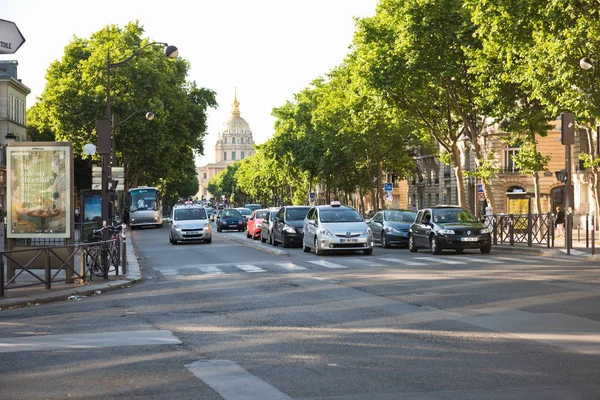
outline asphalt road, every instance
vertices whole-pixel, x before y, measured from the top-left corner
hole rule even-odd
[[[76,301],[3,311],[0,317],[0,398],[19,399],[137,399],[370,399],[600,399],[600,264],[586,261],[492,251],[492,255],[444,253],[441,257],[400,248],[384,249],[377,246],[372,256],[352,253],[317,256],[297,248],[283,249],[247,239],[239,232],[216,233],[211,244],[170,245],[166,226],[162,229],[142,229],[131,233],[146,281],[129,288]]]

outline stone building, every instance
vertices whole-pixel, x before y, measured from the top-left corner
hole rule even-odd
[[[495,125],[488,128],[479,139],[479,143],[486,153],[493,153],[497,173],[491,184],[495,207],[493,214],[526,214],[534,211],[535,194],[533,176],[519,171],[511,157],[520,149],[511,147],[505,138],[506,134]],[[417,157],[418,172],[408,183],[408,193],[409,203],[416,204],[416,208],[423,208],[437,204],[457,204],[457,188],[455,175],[450,166],[446,166],[433,156],[423,155]],[[565,204],[565,183],[557,179],[556,172],[565,169],[565,146],[561,144],[561,120],[551,121],[552,128],[545,137],[537,136],[538,150],[542,155],[551,157],[547,169],[539,173],[539,187],[542,213],[548,213]],[[584,131],[576,131],[575,143],[572,147],[571,162],[572,190],[570,203],[574,213],[574,226],[585,223],[585,215],[594,212],[595,205],[589,183],[591,172],[585,169],[578,154],[588,152],[587,139]],[[487,202],[482,191],[481,182],[477,182],[475,178],[465,176],[467,206],[478,215],[484,215]],[[465,137],[458,143],[463,152],[462,165],[464,170],[474,170],[475,164],[469,139]]]
[[[14,60],[0,60],[0,145],[1,149],[0,154],[0,203],[2,214],[6,208],[6,153],[5,148],[7,143],[13,141],[27,141],[26,124],[26,97],[32,91],[18,79],[17,70],[18,62]]]
[[[215,162],[201,167],[197,168],[198,179],[199,183],[199,190],[197,194],[198,199],[204,198],[209,200],[212,196],[208,191],[208,183],[211,178],[219,173],[235,162],[254,154],[255,151],[253,147],[254,142],[251,129],[249,125],[241,116],[237,95],[235,95],[232,110],[231,116],[224,122],[215,146]]]

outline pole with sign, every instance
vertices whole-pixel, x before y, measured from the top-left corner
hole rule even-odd
[[[0,19],[0,54],[14,54],[22,45],[25,41],[25,39],[19,30],[14,22],[4,20]]]

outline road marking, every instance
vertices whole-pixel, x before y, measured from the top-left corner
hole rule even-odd
[[[411,266],[419,266],[426,265],[426,263],[400,259],[392,258],[378,258],[379,260],[391,262]]]
[[[366,260],[358,259],[354,260],[347,260],[352,263],[356,263],[358,267],[362,267],[361,266],[372,268],[386,266],[386,264],[378,263]]]
[[[192,374],[203,381],[220,395],[225,400],[291,400],[292,398],[256,376],[251,374],[234,362],[229,360],[208,360],[194,362],[185,366]]]
[[[600,322],[575,316],[558,313],[532,313],[520,310],[496,308],[497,309],[477,309],[483,315],[452,315],[452,319],[498,332],[503,332],[522,339],[532,340],[584,354],[600,356]]]
[[[510,261],[519,263],[523,263],[524,260],[521,258],[502,257],[496,257],[494,256],[495,259],[500,260]]]
[[[220,269],[218,267],[212,266],[202,266],[204,267],[199,267],[197,268],[205,274],[216,274],[221,275],[225,273]]]
[[[432,263],[450,264],[455,265],[461,264],[465,264],[465,262],[463,261],[459,261],[447,259],[439,257],[434,258],[432,257],[414,257],[414,259],[425,260]]]
[[[473,257],[469,255],[464,258],[468,261],[473,261],[486,264],[501,264],[502,262],[495,259],[488,258],[482,257]]]
[[[313,264],[314,264],[327,268],[335,269],[337,268],[341,269],[343,268],[347,268],[347,266],[342,265],[323,260],[319,260],[317,261],[308,261]]]
[[[107,332],[76,334],[52,335],[35,336],[14,338],[0,338],[0,353],[27,351],[40,351],[47,350],[70,349],[94,348],[124,346],[147,345],[182,344],[182,342],[174,336],[172,332],[167,330],[143,330],[141,331],[127,331]]]
[[[248,265],[243,264],[239,265],[236,265],[234,266],[246,272],[250,273],[263,272],[267,272],[266,270],[255,265]]]
[[[584,256],[589,255],[585,252],[579,251],[580,250],[570,249],[571,255],[582,256]],[[561,249],[560,251],[564,252],[566,255],[566,249]]]
[[[274,265],[275,265],[290,271],[302,270],[306,270],[307,268],[291,263],[274,263]]]
[[[164,276],[174,276],[178,274],[178,269],[159,269],[158,272],[159,272]]]

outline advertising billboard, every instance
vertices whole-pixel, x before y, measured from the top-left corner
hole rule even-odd
[[[11,143],[7,148],[7,238],[70,238],[71,234],[73,210],[72,205],[73,192],[72,183],[73,170],[72,161],[72,148],[70,143],[60,142],[45,142],[35,143]]]

